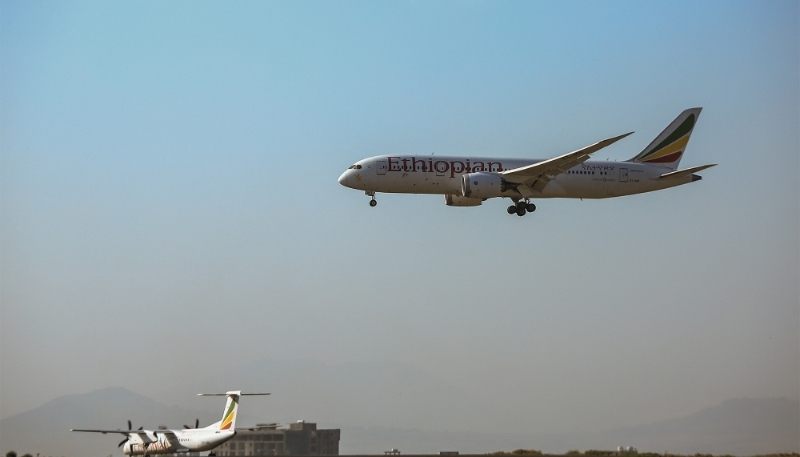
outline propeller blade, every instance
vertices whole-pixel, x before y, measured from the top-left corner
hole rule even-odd
[[[197,418],[196,421],[195,428],[199,428],[199,418]]]
[[[132,424],[130,420],[128,420],[127,423],[128,427],[127,430],[132,430]]]
[[[128,441],[128,438],[127,437],[121,441],[118,445],[118,447],[120,447]]]
[[[190,429],[191,427],[187,425],[183,424],[185,425],[183,425],[184,429]]]
[[[142,430],[143,428],[143,426],[141,426],[136,430]]]

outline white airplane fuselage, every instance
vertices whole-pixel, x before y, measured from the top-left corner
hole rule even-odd
[[[462,176],[469,173],[482,172],[497,173],[538,163],[543,160],[477,157],[437,156],[384,156],[369,157],[358,162],[343,173],[337,181],[344,186],[369,192],[423,194],[462,195]],[[594,199],[616,197],[654,191],[688,183],[697,180],[699,176],[689,174],[678,177],[665,179],[660,176],[673,170],[663,166],[632,162],[600,161],[586,161],[554,176],[544,189],[531,198],[581,198]],[[512,188],[499,196],[517,199],[524,197]]]
[[[200,429],[188,429],[186,430],[148,430],[138,434],[131,434],[123,449],[124,455],[146,455],[169,454],[189,452],[199,452],[213,449],[236,435],[235,431]]]

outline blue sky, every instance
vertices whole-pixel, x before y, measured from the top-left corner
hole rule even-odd
[[[800,59],[797,2],[3,2],[0,6],[0,166],[2,418],[61,396],[119,384],[143,394],[182,382],[179,373],[217,372],[261,358],[314,360],[330,364],[378,360],[410,363],[465,391],[487,396],[512,418],[534,410],[523,426],[549,431],[633,424],[676,417],[733,397],[797,396],[800,390],[799,191]],[[368,208],[366,196],[337,185],[338,174],[359,158],[388,153],[451,154],[548,158],[633,129],[637,133],[601,152],[602,159],[627,160],[649,143],[682,109],[704,106],[682,166],[717,163],[699,183],[657,193],[600,201],[542,200],[535,215],[510,218],[501,200],[475,208],[445,208],[441,197],[380,195],[378,208]],[[130,367],[159,367],[163,351],[182,351],[158,377]]]

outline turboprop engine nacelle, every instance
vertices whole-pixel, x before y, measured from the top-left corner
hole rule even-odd
[[[444,196],[446,205],[449,206],[461,207],[480,206],[483,200],[480,198],[476,198],[464,197],[456,195],[450,194],[445,194]]]
[[[486,198],[501,197],[506,190],[507,184],[500,175],[495,173],[478,172],[462,175],[462,182],[461,190],[464,197],[485,199]]]

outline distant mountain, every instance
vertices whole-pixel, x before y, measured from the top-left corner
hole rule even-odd
[[[0,423],[0,454],[13,450],[20,455],[25,453],[58,456],[94,456],[123,455],[116,446],[125,436],[68,432],[72,428],[127,429],[127,420],[131,420],[135,428],[142,426],[151,429],[164,425],[171,427],[180,427],[184,424],[194,425],[195,419],[200,419],[201,426],[218,421],[219,417],[202,412],[192,411],[165,405],[121,387],[113,387],[84,394],[60,397],[32,410],[3,419]],[[219,403],[220,416],[224,405]]]
[[[698,412],[683,418],[611,431],[603,434],[603,443],[607,445],[617,445],[630,444],[640,449],[644,448],[655,452],[700,453],[750,455],[783,452],[800,452],[800,401],[783,398],[755,399],[745,398],[729,399],[721,404]]]

